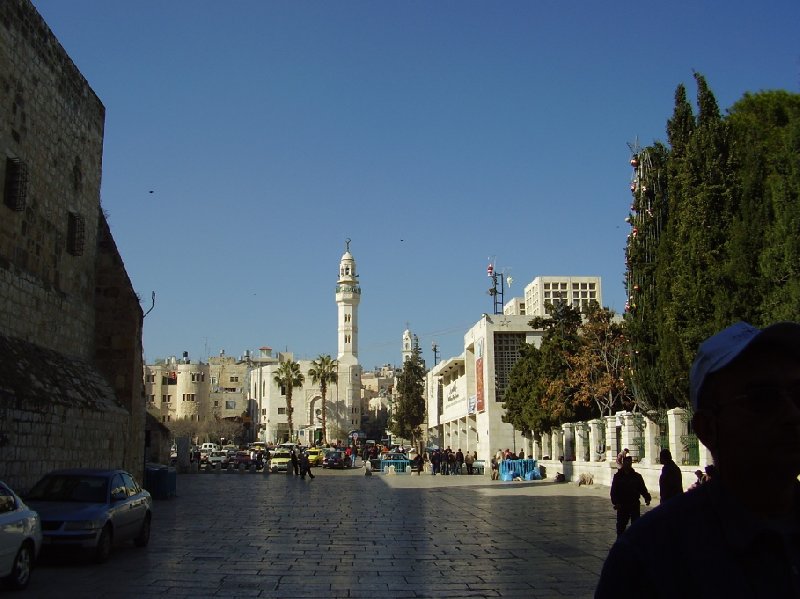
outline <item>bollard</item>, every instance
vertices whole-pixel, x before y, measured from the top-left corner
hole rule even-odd
[[[221,464],[215,464],[213,465],[214,473],[218,475],[219,475],[221,471]]]

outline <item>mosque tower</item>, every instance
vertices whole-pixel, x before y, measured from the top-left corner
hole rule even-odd
[[[338,311],[338,376],[339,420],[340,426],[348,432],[361,429],[360,399],[361,393],[361,371],[358,361],[358,309],[361,293],[355,261],[349,249],[351,240],[347,239],[345,252],[340,259],[339,275],[336,287],[336,300]]]

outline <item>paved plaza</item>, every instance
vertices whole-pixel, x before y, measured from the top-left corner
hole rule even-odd
[[[605,486],[579,487],[571,483],[490,481],[489,476],[363,475],[364,470],[340,471],[315,470],[315,481],[282,474],[231,473],[178,475],[178,497],[155,502],[152,538],[147,549],[118,546],[107,564],[96,565],[68,556],[66,565],[52,556],[43,558],[24,597],[192,597],[238,598],[339,597],[391,598],[420,597],[591,597],[606,555],[614,539],[614,515]]]

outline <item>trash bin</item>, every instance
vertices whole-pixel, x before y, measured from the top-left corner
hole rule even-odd
[[[157,500],[166,499],[176,496],[176,481],[177,483],[176,469],[158,464],[147,464],[145,468],[145,473],[144,488],[148,490],[153,498]]]

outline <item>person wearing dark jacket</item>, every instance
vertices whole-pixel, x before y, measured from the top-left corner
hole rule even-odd
[[[683,493],[681,470],[673,460],[669,449],[662,449],[660,453],[660,461],[662,465],[662,471],[659,479],[660,503],[663,503],[672,498],[678,496]]]
[[[642,476],[632,468],[632,456],[624,456],[622,466],[613,477],[610,493],[612,503],[617,513],[617,522],[616,529],[618,537],[624,532],[629,521],[633,523],[640,517],[640,507],[639,496],[644,497],[646,506],[650,504],[651,496],[646,487]]]
[[[700,597],[800,597],[800,334],[800,323],[780,322],[762,329],[740,321],[707,339],[700,345],[689,376],[693,431],[711,453],[717,472],[710,480],[648,512],[622,536],[618,537],[604,564],[595,595],[596,599]],[[769,455],[753,449],[755,443],[769,444]]]

